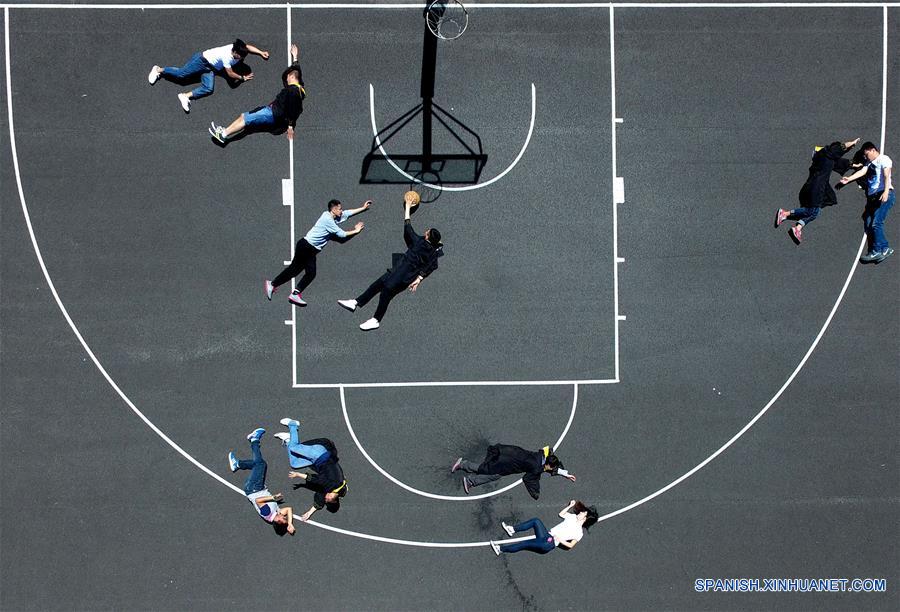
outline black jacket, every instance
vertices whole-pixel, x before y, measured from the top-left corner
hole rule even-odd
[[[385,279],[385,285],[389,287],[400,287],[404,288],[413,282],[418,276],[427,277],[438,268],[438,259],[443,256],[443,245],[435,247],[422,236],[418,235],[413,229],[409,220],[404,223],[404,240],[408,248],[406,252],[400,257],[389,271]]]
[[[524,473],[523,482],[532,498],[538,499],[540,494],[540,478],[544,471],[544,460],[550,453],[549,445],[537,451],[531,451],[512,445],[497,444],[489,446],[484,460],[476,471],[481,474],[509,475],[513,474]],[[555,470],[550,474],[555,475]],[[563,467],[561,463],[558,467]]]
[[[840,143],[834,143],[814,152],[808,178],[798,195],[801,206],[820,208],[837,204],[836,195],[830,184],[830,174],[835,168],[835,163],[840,160],[846,151]]]
[[[305,97],[305,91],[303,86],[288,85],[283,88],[276,97],[269,105],[272,110],[273,116],[277,124],[283,125],[285,124],[294,127],[299,116],[303,111],[303,100]]]
[[[339,464],[336,448],[332,441],[323,438],[304,441],[304,445],[323,445],[329,452],[330,458],[323,463],[313,467],[316,473],[309,476],[306,481],[307,487],[315,491],[313,506],[317,509],[321,509],[326,506],[325,494],[339,489],[345,482],[344,474]]]

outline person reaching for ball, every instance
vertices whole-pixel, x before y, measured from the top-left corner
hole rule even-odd
[[[404,195],[404,240],[408,248],[395,265],[375,281],[360,295],[356,299],[337,300],[340,306],[352,312],[364,306],[375,296],[379,294],[379,301],[374,316],[360,325],[360,330],[367,331],[379,328],[391,300],[407,288],[411,292],[415,292],[423,280],[438,268],[438,259],[444,255],[441,233],[435,228],[429,228],[423,236],[416,233],[412,227],[410,218],[413,210],[418,204],[418,195],[414,190]]]

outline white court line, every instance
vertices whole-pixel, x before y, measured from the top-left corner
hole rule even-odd
[[[292,353],[292,385],[296,385],[298,381],[297,364],[297,348],[298,342],[297,327],[297,314],[296,309],[293,305],[289,305],[291,309],[291,331]],[[292,204],[290,208],[290,252],[293,258],[295,246],[295,212],[296,196],[291,198]],[[289,4],[286,8],[287,52],[289,64],[292,59],[290,52],[292,33],[292,23],[291,8]],[[294,184],[294,145],[293,140],[289,138],[289,180],[293,194],[295,193]],[[291,289],[295,287],[296,278],[291,279]],[[294,138],[298,137],[295,132]]]
[[[527,10],[556,9],[626,9],[630,8],[651,9],[701,9],[794,8],[865,8],[900,7],[900,2],[754,2],[731,3],[713,2],[708,3],[696,2],[645,3],[635,2],[609,3],[587,2],[543,3],[486,3],[466,2],[468,9],[523,9]],[[218,10],[231,9],[278,9],[286,7],[301,10],[373,10],[422,9],[422,3],[388,3],[384,4],[328,3],[302,3],[294,4],[278,3],[191,4],[94,4],[90,3],[74,4],[27,3],[21,4],[0,3],[2,8],[29,9],[153,10],[204,9]]]
[[[6,82],[8,106],[8,125],[14,169],[20,202],[35,254],[54,299],[71,329],[94,364],[110,385],[136,415],[171,447],[205,473],[243,496],[242,490],[217,475],[187,453],[144,416],[117,385],[97,359],[70,317],[57,292],[45,264],[33,229],[24,194],[18,162],[14,128],[12,98],[9,17],[8,6],[4,6]],[[798,365],[776,394],[756,416],[723,446],[694,468],[663,488],[627,506],[603,516],[599,520],[606,520],[635,508],[651,500],[679,484],[713,460],[738,439],[757,421],[764,415],[793,381],[815,349],[829,326],[850,284],[866,241],[864,236],[859,250],[841,291],[816,338]],[[488,546],[490,542],[448,543],[426,542],[395,539],[350,531],[318,523],[314,521],[307,521],[312,525],[334,532],[375,541],[419,547],[442,548],[460,548]],[[885,9],[883,68],[883,108],[882,126],[886,123],[887,34],[887,12]]]
[[[611,123],[611,140],[612,184],[613,188],[612,201],[613,235],[613,266],[614,312],[614,373],[616,381],[620,379],[620,335],[619,322],[625,319],[619,313],[619,285],[618,270],[619,266],[618,241],[618,224],[617,213],[618,209],[617,184],[619,179],[617,168],[617,122],[622,121],[617,118],[616,95],[615,48],[614,8],[610,5],[609,10],[610,67]]]
[[[315,383],[294,385],[294,388],[307,389],[371,388],[432,387],[483,386],[554,386],[616,384],[621,381],[617,379],[597,379],[593,380],[521,380],[499,381],[432,381],[369,383]]]
[[[375,115],[374,87],[370,83],[370,111],[373,134],[379,150],[391,166],[401,175],[411,182],[417,183],[429,188],[441,191],[460,192],[478,189],[488,186],[498,181],[511,171],[522,158],[532,138],[536,114],[536,89],[534,83],[531,83],[531,117],[529,129],[524,143],[519,153],[509,166],[496,176],[486,181],[471,185],[451,187],[433,184],[419,180],[403,171],[389,156],[382,145],[379,135]]]
[[[886,4],[883,8],[883,65],[882,76],[883,80],[882,89],[882,118],[880,138],[881,147],[880,152],[884,150],[886,132],[887,96],[887,82],[888,60],[888,9]]]
[[[342,410],[349,433],[362,454],[376,470],[396,485],[412,493],[429,498],[448,501],[465,501],[476,500],[495,496],[510,490],[522,483],[522,478],[500,489],[487,493],[476,495],[452,496],[434,494],[414,488],[402,482],[394,477],[373,460],[362,445],[356,435],[349,418],[347,409],[344,389],[343,385],[340,389],[340,397]],[[553,451],[558,449],[568,432],[574,419],[578,400],[578,385],[575,384],[573,394],[573,402],[567,423],[558,439],[552,446]]]

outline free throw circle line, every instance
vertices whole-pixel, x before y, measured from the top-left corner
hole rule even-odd
[[[370,82],[370,114],[374,138],[379,150],[386,160],[397,172],[408,180],[436,190],[452,192],[460,192],[478,189],[488,186],[501,179],[513,169],[523,156],[530,142],[535,124],[536,110],[536,88],[533,82],[531,85],[531,117],[529,129],[524,143],[519,153],[509,166],[502,172],[496,176],[484,182],[471,185],[452,187],[427,183],[412,176],[405,172],[393,161],[385,150],[380,139],[375,116],[374,86]]]
[[[435,494],[420,490],[410,486],[395,478],[372,459],[360,442],[351,424],[347,411],[344,387],[340,386],[339,390],[342,410],[349,433],[361,453],[372,466],[386,478],[398,486],[412,493],[428,498],[449,501],[466,501],[482,499],[498,495],[512,489],[522,483],[521,479],[495,491],[477,495],[453,496]],[[564,439],[573,421],[578,401],[578,385],[574,384],[572,408],[565,428],[553,447],[555,451]]]

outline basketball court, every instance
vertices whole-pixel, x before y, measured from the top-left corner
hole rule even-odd
[[[847,187],[808,229],[799,247],[771,223],[775,208],[793,206],[814,145],[862,137],[897,158],[900,8],[896,3],[524,3],[469,4],[465,30],[454,40],[436,39],[423,18],[423,4],[3,5],[2,310],[2,609],[10,609],[644,609],[897,609],[899,369],[898,259],[861,266],[863,193]],[[335,515],[322,511],[283,540],[254,517],[224,456],[246,453],[245,434],[263,425],[269,486],[300,514],[313,496],[290,485],[284,451],[271,435],[286,415],[301,420],[303,436],[333,439],[351,490]],[[377,332],[358,330],[375,306],[348,314],[336,301],[356,296],[404,250],[402,196],[412,186],[426,196],[411,221],[417,231],[440,228],[446,256],[415,293],[397,296]],[[266,301],[261,282],[278,274],[332,197],[352,208],[373,199],[362,234],[324,248],[303,310],[287,303],[288,286]],[[271,52],[271,59],[247,58],[255,78],[234,88],[218,78],[214,94],[181,111],[172,82],[146,83],[151,65],[174,65],[237,36]],[[466,494],[449,466],[461,455],[478,462],[492,443],[553,447],[578,482],[546,477],[536,502],[512,476]],[[275,98],[290,42],[298,42],[307,95],[294,139],[259,133],[217,148],[206,129]],[[488,542],[503,538],[500,522],[538,517],[550,526],[571,498],[596,505],[602,518],[572,552],[494,556]],[[873,578],[876,592],[699,592],[695,581],[710,578]],[[887,217],[887,238],[900,242],[896,218]]]

